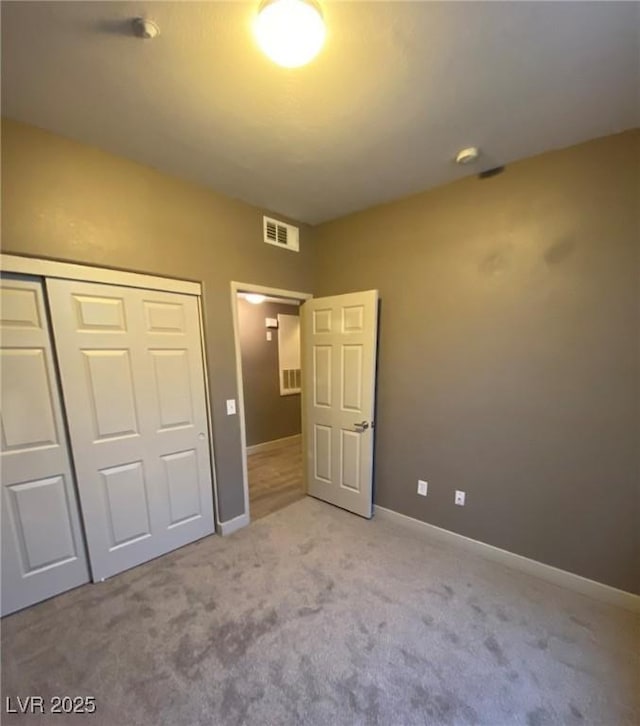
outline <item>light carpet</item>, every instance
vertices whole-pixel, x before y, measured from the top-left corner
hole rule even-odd
[[[4,716],[3,724],[77,723],[91,726],[297,724],[329,726],[371,724],[400,726],[445,724],[619,726],[640,724],[638,647],[640,623],[634,615],[432,541],[397,523],[365,520],[307,497],[227,538],[210,537],[102,583],[81,588],[2,620],[3,710],[6,696],[44,695],[95,696],[98,710],[91,716]]]

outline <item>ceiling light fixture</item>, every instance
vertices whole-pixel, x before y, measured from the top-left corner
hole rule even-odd
[[[264,295],[252,293],[245,293],[244,297],[249,303],[254,304],[262,304],[266,299]]]
[[[278,65],[289,68],[295,68],[306,64],[314,58],[322,47],[325,39],[326,29],[319,5],[313,0],[263,0],[259,7],[254,23],[254,33],[259,46],[266,55]]]

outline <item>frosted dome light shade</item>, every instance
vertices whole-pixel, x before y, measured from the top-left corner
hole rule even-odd
[[[263,303],[266,299],[264,295],[253,293],[246,293],[245,298],[249,303],[254,304],[259,304]]]
[[[326,28],[319,8],[309,0],[272,0],[261,6],[254,23],[254,32],[259,46],[268,57],[280,66],[292,68],[304,65],[313,59],[321,49],[325,40]]]

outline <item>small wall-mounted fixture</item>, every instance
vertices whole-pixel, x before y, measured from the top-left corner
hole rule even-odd
[[[159,26],[154,21],[141,17],[137,17],[132,20],[133,31],[135,36],[147,40],[156,38],[160,33]]]
[[[481,171],[478,175],[479,180],[491,178],[500,174],[504,172],[505,168],[504,166],[499,166]]]
[[[326,30],[321,10],[316,0],[263,0],[260,5],[254,23],[254,32],[258,45],[265,54],[278,65],[288,68],[295,68],[307,64],[317,55],[324,43]]]

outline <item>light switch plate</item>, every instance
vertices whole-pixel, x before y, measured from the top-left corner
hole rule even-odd
[[[228,399],[226,402],[227,415],[232,415],[236,414],[236,403],[235,399]]]
[[[266,335],[266,340],[268,341],[272,341],[272,332],[269,330],[267,330]]]
[[[427,496],[428,488],[428,482],[423,480],[418,480],[418,494],[422,496]]]
[[[455,504],[459,506],[465,506],[466,494],[465,492],[460,490],[456,490],[455,493]]]

